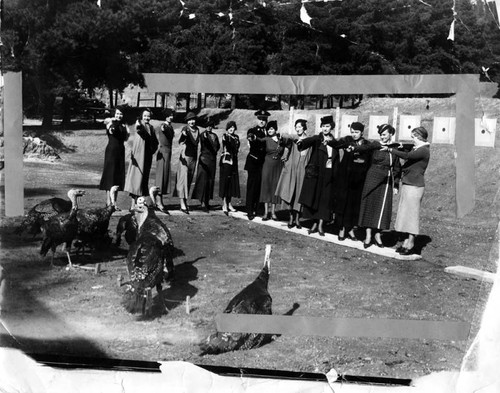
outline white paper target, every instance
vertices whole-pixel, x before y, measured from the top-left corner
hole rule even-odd
[[[490,147],[494,147],[495,143],[495,138],[497,121],[496,117],[495,119],[475,118],[475,145],[477,146]]]
[[[456,118],[452,117],[434,117],[433,128],[432,142],[434,143],[453,144],[455,135],[456,123]]]
[[[378,127],[379,126],[383,124],[387,124],[389,120],[389,116],[370,116],[369,121],[369,126],[368,139],[375,140],[379,140]]]
[[[411,140],[411,131],[415,128],[419,127],[421,124],[421,115],[401,115],[399,125],[398,140],[403,141],[407,141]]]
[[[340,137],[344,137],[350,135],[350,126],[353,122],[357,122],[358,120],[358,116],[356,115],[350,115],[344,114],[342,116],[340,132]]]

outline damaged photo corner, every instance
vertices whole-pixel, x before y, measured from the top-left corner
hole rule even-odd
[[[348,390],[347,382],[384,385],[389,391],[404,381],[413,384],[413,391],[431,381],[434,387],[443,382],[443,391],[498,384],[488,368],[499,358],[494,345],[488,341],[498,322],[488,311],[497,298],[494,285],[486,280],[456,277],[444,272],[446,256],[431,235],[422,259],[411,266],[378,257],[362,260],[360,268],[369,273],[358,283],[343,273],[345,263],[355,264],[358,256],[340,246],[307,240],[306,252],[293,248],[293,234],[264,232],[256,250],[243,238],[231,247],[216,248],[216,257],[190,247],[195,240],[186,239],[182,265],[196,270],[197,281],[181,282],[178,291],[190,294],[191,313],[178,313],[173,324],[165,323],[169,315],[150,321],[129,321],[126,326],[107,325],[104,316],[101,324],[78,313],[79,304],[59,315],[57,302],[42,304],[29,292],[47,294],[52,288],[41,289],[33,277],[14,288],[9,279],[12,264],[3,270],[2,297],[23,292],[21,304],[7,300],[2,312],[2,335],[13,348],[20,348],[31,354],[51,347],[44,361],[59,366],[57,357],[93,355],[98,367],[124,366],[130,369],[136,384],[141,380],[138,369],[160,361],[162,374],[175,378],[176,373],[196,372],[190,364],[216,368],[235,367],[244,373],[286,381],[302,373],[311,377],[329,371],[339,379],[331,385],[334,390]],[[293,110],[293,115],[332,115],[337,120],[337,133],[341,132],[342,116],[357,116],[369,129],[370,116],[387,116],[389,122],[397,125],[397,117],[419,115],[430,134],[446,119],[455,118],[454,135],[432,140],[430,171],[438,156],[445,157],[443,170],[452,178],[453,196],[430,176],[425,202],[429,217],[436,208],[434,220],[426,221],[428,231],[441,220],[439,208],[452,210],[457,219],[443,218],[457,225],[472,215],[481,191],[476,189],[474,122],[480,112],[476,107],[479,95],[478,77],[473,75],[324,76],[312,77],[278,76],[144,74],[148,93],[185,92],[285,95],[386,95],[382,111],[358,113],[350,109]],[[19,74],[5,74],[4,125],[6,166],[2,171],[5,188],[5,224],[24,214],[26,198],[38,192],[27,184],[22,161],[22,113],[19,109]],[[256,316],[220,313],[235,293],[222,290],[213,292],[217,299],[204,299],[205,303],[216,303],[219,309],[203,316],[205,304],[196,300],[202,295],[203,279],[220,259],[227,264],[227,277],[217,277],[222,287],[232,280],[238,281],[233,287],[242,289],[259,274],[264,258],[264,245],[272,244],[269,292],[273,300],[273,315]],[[237,333],[265,333],[275,336],[272,342],[254,350],[196,357],[192,344],[199,339],[197,329],[205,333],[216,328]],[[470,258],[483,258],[473,266],[496,270],[498,237],[490,226],[484,255],[471,254]],[[99,297],[100,286],[113,281],[109,277],[88,288],[90,293],[79,300],[85,302],[97,301],[104,310],[107,299]],[[440,373],[407,374],[398,367],[405,363],[419,365],[419,369],[436,370],[435,364],[427,366],[426,362],[439,362]],[[291,133],[291,108],[283,114],[271,110],[270,114],[278,119],[278,128],[284,133]],[[44,325],[37,312],[30,324],[33,312],[30,302],[48,315],[64,322],[58,327]],[[136,337],[136,345],[126,345],[120,335],[134,324],[146,334]],[[440,110],[430,107],[425,95],[449,95],[447,104]],[[2,252],[7,260],[16,261],[16,245],[8,243],[6,234],[2,243]],[[64,272],[53,285],[71,290],[72,277]],[[244,268],[229,259],[246,253],[253,262]],[[309,264],[311,276],[293,276],[295,266]],[[114,345],[122,347],[123,361],[109,362],[108,353],[118,354]],[[422,297],[428,305],[410,302],[402,292],[405,286],[414,298]],[[174,237],[192,223],[183,221],[170,228]],[[457,296],[467,310],[462,313],[453,311],[453,295]],[[415,282],[392,286],[402,271]],[[318,261],[315,255],[328,255],[335,248],[335,261]],[[173,359],[167,355],[179,343],[184,353]],[[216,379],[200,369],[200,380],[213,384]],[[250,124],[237,124],[242,142]],[[298,379],[287,386],[288,392],[297,389],[302,382]],[[301,306],[291,315],[286,314],[295,302]],[[429,352],[429,357],[415,358],[415,353]],[[149,346],[147,360],[139,354]],[[426,292],[439,294],[439,298],[429,298]],[[107,307],[112,316],[120,308]],[[440,192],[448,193],[448,199],[439,199]],[[9,371],[15,370],[16,362],[9,362]],[[429,281],[425,274],[433,274],[436,278]],[[316,283],[312,274],[323,276]],[[384,292],[393,288],[401,293]],[[150,327],[163,319],[161,326]],[[37,250],[39,243],[33,242],[32,247]],[[396,136],[404,136],[402,128]],[[222,238],[225,232],[218,226]],[[339,249],[349,254],[343,257]],[[281,291],[287,299],[280,299]]]

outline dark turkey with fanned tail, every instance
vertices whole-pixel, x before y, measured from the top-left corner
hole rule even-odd
[[[268,291],[268,284],[270,273],[270,260],[269,258],[270,246],[268,246],[263,269],[255,280],[236,295],[229,303],[223,313],[253,314],[272,315],[272,299]],[[216,354],[238,350],[246,350],[259,347],[271,341],[274,336],[270,334],[252,333],[240,333],[218,332],[209,336],[204,342],[200,343],[200,347],[201,351],[200,356],[207,354]]]
[[[25,216],[19,227],[15,231],[15,233],[20,235],[25,232],[34,236],[41,232],[44,224],[46,222],[52,217],[60,213],[70,212],[72,205],[71,200],[57,197],[51,198],[41,202],[32,207]],[[68,193],[68,197],[69,199],[69,191]]]
[[[68,192],[69,197],[72,202],[72,209],[68,212],[60,213],[53,216],[44,223],[42,228],[43,234],[43,238],[40,253],[41,257],[45,257],[49,250],[52,250],[51,267],[53,264],[54,256],[57,246],[64,243],[69,265],[72,266],[72,264],[69,252],[73,241],[76,237],[78,232],[78,223],[77,219],[78,205],[78,198],[84,195],[86,191],[82,190],[73,189]]]

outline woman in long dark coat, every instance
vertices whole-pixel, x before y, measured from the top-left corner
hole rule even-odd
[[[179,158],[179,165],[176,176],[176,183],[174,191],[174,196],[180,198],[180,207],[182,212],[189,214],[189,208],[187,204],[187,200],[189,197],[190,188],[194,175],[198,153],[198,148],[200,136],[199,128],[196,125],[196,115],[191,112],[186,115],[187,126],[182,128],[181,135],[179,139],[179,143],[181,147]]]
[[[276,195],[280,197],[282,201],[288,206],[290,213],[288,228],[295,226],[299,229],[302,228],[300,222],[300,218],[302,211],[302,206],[298,200],[301,192],[305,174],[305,167],[309,160],[310,156],[310,149],[299,151],[297,147],[297,142],[307,137],[306,131],[307,129],[307,121],[303,119],[297,119],[295,125],[296,137],[291,138],[284,136],[285,151],[288,151],[284,155],[286,157],[276,190]]]
[[[138,196],[148,196],[149,192],[148,182],[154,153],[156,152],[158,146],[158,142],[154,128],[150,123],[151,115],[151,111],[147,109],[143,111],[141,119],[136,121],[136,134],[134,137],[129,164],[125,181],[124,191],[129,192],[132,202],[132,209]]]
[[[381,236],[381,231],[390,229],[392,210],[393,193],[397,193],[400,174],[400,166],[399,159],[392,152],[381,150],[382,147],[390,145],[392,141],[392,137],[395,133],[395,129],[390,124],[383,124],[379,128],[380,141],[374,141],[364,145],[348,148],[356,152],[371,152],[371,157],[370,166],[367,172],[363,189],[360,207],[359,226],[366,228],[366,236],[364,242],[364,247],[368,249],[374,242],[378,247],[383,247]]]
[[[335,190],[334,194],[335,204],[335,221],[339,228],[338,240],[342,241],[347,237],[355,241],[355,236],[354,229],[358,224],[362,192],[366,175],[370,162],[370,152],[356,152],[344,150],[343,157],[338,166],[335,176]],[[349,146],[363,146],[369,142],[363,138],[364,124],[357,122],[353,122],[350,126],[351,135],[339,139],[337,148],[345,148]]]
[[[284,150],[280,143],[279,136],[277,133],[278,129],[277,121],[269,121],[266,126],[267,136],[263,138],[265,145],[265,153],[266,153],[262,169],[261,188],[259,201],[264,203],[265,210],[262,219],[265,221],[270,219],[277,220],[276,211],[275,213],[276,204],[280,202],[280,198],[275,195],[277,186],[283,165],[281,158]],[[269,213],[269,204],[271,206],[271,210]]]
[[[321,134],[312,136],[302,140],[297,144],[300,151],[311,147],[311,155],[306,168],[305,176],[300,196],[299,201],[303,206],[304,218],[309,218],[315,220],[314,224],[308,232],[309,234],[319,232],[320,237],[325,235],[323,226],[324,222],[330,220],[333,208],[334,167],[337,163],[339,158],[338,151],[326,144],[334,140],[332,134],[335,124],[332,116],[326,116],[321,118]]]
[[[233,121],[229,121],[226,126],[226,132],[222,137],[222,154],[220,160],[220,171],[219,194],[223,201],[222,208],[223,211],[227,216],[229,211],[233,212],[237,210],[231,205],[231,197],[240,198],[240,188],[238,166],[238,155],[240,144],[239,136],[235,134],[238,125]]]
[[[106,190],[107,205],[112,204],[110,192],[112,186],[119,185],[119,190],[123,190],[125,182],[125,149],[124,142],[129,138],[129,133],[123,119],[123,112],[120,108],[116,108],[114,117],[110,119],[106,126],[106,134],[108,138],[108,142],[105,151],[103,171],[99,187],[100,190]]]
[[[192,198],[200,200],[203,209],[208,212],[210,208],[209,203],[210,199],[213,199],[217,162],[217,153],[220,148],[219,140],[216,134],[212,131],[213,125],[209,124],[204,132],[200,134],[200,155],[198,160],[197,175],[192,196]]]
[[[174,138],[175,132],[172,125],[174,115],[174,111],[168,108],[165,111],[165,122],[160,127],[156,134],[159,142],[159,145],[156,157],[156,164],[155,185],[159,188],[159,192],[156,197],[158,199],[155,202],[158,209],[163,212],[169,214],[163,203],[163,195],[170,193],[171,189],[170,185],[171,177],[171,162],[173,138]]]

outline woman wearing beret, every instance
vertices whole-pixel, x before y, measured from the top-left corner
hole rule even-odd
[[[299,229],[301,228],[300,221],[300,217],[302,210],[302,206],[298,201],[300,193],[302,189],[305,173],[305,167],[310,158],[310,148],[300,151],[297,146],[297,142],[302,140],[307,137],[306,131],[307,129],[307,121],[303,119],[297,119],[295,125],[296,137],[291,138],[283,137],[285,146],[286,156],[285,162],[278,183],[276,190],[276,195],[288,206],[290,213],[288,228],[295,226]]]
[[[275,194],[283,163],[281,159],[283,154],[284,149],[280,144],[280,135],[277,133],[278,129],[277,121],[268,121],[266,126],[267,136],[262,140],[265,144],[265,157],[262,169],[262,173],[260,195],[259,201],[264,203],[264,216],[261,218],[265,221],[270,219],[277,220],[275,209],[280,200]],[[269,206],[270,205],[271,209],[269,212]]]
[[[335,123],[332,116],[325,116],[321,118],[321,134],[305,138],[297,143],[298,149],[301,151],[311,147],[311,152],[310,157],[305,169],[305,176],[300,194],[299,201],[303,206],[303,212],[304,218],[309,218],[315,221],[308,234],[319,232],[320,237],[325,235],[323,224],[331,219],[333,208],[333,200],[334,168],[337,164],[339,156],[338,151],[328,144],[334,141],[332,132],[335,127]]]
[[[168,108],[165,111],[165,122],[161,125],[159,130],[157,130],[157,138],[159,142],[159,145],[156,157],[156,165],[155,184],[159,189],[159,194],[155,197],[158,199],[154,201],[158,209],[163,212],[169,214],[164,205],[162,198],[164,194],[167,194],[171,191],[170,182],[172,147],[173,139],[175,133],[172,124],[174,115],[174,111]]]
[[[148,196],[149,192],[148,182],[154,153],[156,152],[158,146],[158,142],[154,128],[150,123],[151,117],[151,111],[147,109],[142,112],[141,119],[136,121],[136,133],[134,137],[131,152],[130,163],[128,167],[125,183],[124,191],[129,192],[132,202],[132,207],[135,207],[135,202],[138,196]]]
[[[174,196],[180,198],[180,207],[182,212],[189,215],[189,208],[187,204],[187,200],[189,197],[190,187],[193,179],[198,153],[198,148],[200,137],[200,133],[199,129],[196,125],[196,115],[190,111],[186,117],[187,125],[182,128],[181,135],[179,139],[180,148],[179,165],[176,176],[176,184],[174,190]]]
[[[125,149],[124,142],[129,138],[129,133],[123,118],[123,108],[117,107],[113,118],[109,119],[106,125],[106,133],[108,138],[108,142],[105,151],[103,171],[99,187],[100,190],[106,190],[107,200],[107,205],[111,204],[110,190],[114,185],[118,185],[120,190],[123,190],[125,181]]]
[[[370,163],[370,156],[369,152],[360,152],[348,151],[345,148],[349,146],[363,146],[369,142],[363,138],[364,125],[359,122],[353,122],[350,126],[350,135],[339,139],[339,144],[337,148],[344,148],[344,151],[343,157],[339,164],[336,174],[336,180],[334,196],[335,202],[335,221],[339,229],[338,239],[342,241],[347,237],[355,241],[354,228],[358,225],[361,197],[367,170]]]
[[[240,146],[240,141],[238,135],[236,135],[237,126],[234,121],[229,121],[226,125],[226,132],[222,137],[222,154],[220,160],[220,172],[219,195],[222,199],[222,209],[224,214],[228,215],[229,211],[233,212],[237,210],[231,205],[231,197],[240,198],[240,189],[238,165],[238,154]]]
[[[395,226],[396,231],[406,234],[407,236],[402,245],[395,250],[402,255],[409,255],[414,252],[415,238],[419,233],[419,224],[420,208],[425,186],[424,175],[430,159],[430,145],[427,141],[428,133],[426,129],[422,127],[417,127],[411,131],[411,137],[414,143],[414,148],[410,151],[401,151],[388,147],[388,151],[398,157],[406,160],[402,167],[402,171],[400,197]]]
[[[218,137],[213,131],[214,123],[209,123],[206,128],[205,131],[200,134],[200,153],[198,161],[197,174],[193,192],[192,198],[200,200],[203,210],[207,212],[210,210],[209,202],[213,197],[216,172],[217,162],[217,153],[220,149],[220,145]]]
[[[360,207],[359,220],[359,226],[366,228],[366,236],[364,242],[364,248],[368,248],[374,243],[379,247],[383,247],[381,236],[381,231],[389,229],[391,221],[393,193],[398,193],[398,182],[400,174],[400,168],[399,159],[392,153],[382,148],[390,144],[395,133],[395,128],[388,124],[384,124],[379,127],[378,132],[380,136],[380,141],[376,141],[370,142],[361,146],[355,146],[347,149],[356,152],[371,152],[371,161],[366,176],[363,188]]]

